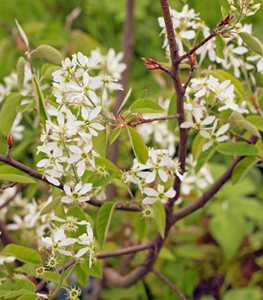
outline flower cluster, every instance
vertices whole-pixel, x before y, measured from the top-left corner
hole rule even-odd
[[[149,149],[149,157],[148,161],[144,164],[139,163],[136,158],[131,169],[123,174],[123,180],[126,182],[135,184],[139,189],[141,193],[146,196],[142,201],[143,204],[152,204],[159,200],[159,201],[166,202],[168,198],[172,198],[175,196],[175,192],[171,186],[171,180],[174,176],[174,173],[181,181],[183,177],[180,170],[180,167],[177,161],[169,156],[168,151],[163,149]]]
[[[237,12],[245,16],[251,16],[255,14],[260,8],[261,4],[259,3],[255,3],[255,1],[253,0],[227,0],[227,1],[230,6],[232,11],[235,13]]]
[[[94,257],[94,253],[95,243],[92,229],[90,223],[85,220],[78,221],[77,217],[69,216],[64,219],[55,216],[51,219],[57,224],[61,224],[52,229],[49,236],[42,237],[42,241],[43,247],[50,251],[52,259],[49,258],[48,261],[47,266],[51,268],[53,266],[49,263],[52,261],[54,268],[57,263],[57,255],[60,254],[73,257],[79,258],[83,256],[88,253],[89,262],[89,266],[91,266],[92,262],[95,258]],[[75,237],[71,237],[73,232]],[[74,245],[74,247],[71,246]]]
[[[255,4],[254,1],[241,1],[227,0],[234,7],[238,7],[239,15],[232,18],[231,24],[227,25],[223,30],[221,35],[216,39],[220,39],[224,46],[221,54],[216,49],[220,48],[215,39],[211,39],[201,47],[194,52],[199,57],[198,66],[202,63],[206,56],[208,56],[209,60],[216,63],[221,64],[224,69],[228,69],[233,68],[235,77],[240,77],[242,72],[250,72],[252,77],[252,71],[255,70],[255,65],[251,62],[256,62],[257,71],[263,73],[263,59],[258,55],[252,55],[237,33],[240,32],[246,32],[251,34],[252,30],[252,25],[248,24],[242,25],[239,21],[244,17],[253,14],[260,8],[260,4]],[[204,39],[208,37],[211,32],[208,26],[205,25],[203,21],[201,21],[196,12],[187,5],[182,8],[182,11],[177,11],[170,8],[174,28],[179,49],[179,54],[183,55],[192,45],[191,41],[196,43],[196,39]],[[163,17],[158,18],[159,25],[162,29],[161,34],[165,37],[163,46],[168,54],[169,52],[166,30]]]
[[[227,123],[220,127],[219,124],[219,120],[215,114],[215,103],[217,106],[217,111],[220,112],[225,110],[229,110],[241,114],[249,113],[250,108],[247,102],[239,96],[236,95],[234,86],[229,79],[221,82],[210,74],[209,76],[198,78],[194,78],[191,82],[186,91],[186,103],[185,107],[186,113],[186,121],[181,124],[181,128],[191,128],[199,131],[202,136],[209,141],[203,146],[203,152],[214,144],[227,140],[229,138],[226,134],[231,124]]]
[[[111,97],[113,92],[122,88],[118,81],[125,67],[120,61],[122,58],[122,53],[116,54],[114,50],[110,49],[107,55],[103,56],[99,50],[92,51],[90,57],[86,56],[81,53],[73,54],[72,59],[66,58],[62,63],[62,68],[57,70],[53,74],[53,93],[56,99],[56,104],[47,107],[50,117],[46,122],[45,130],[41,137],[42,145],[38,146],[38,153],[44,153],[44,158],[38,161],[37,166],[42,169],[47,179],[52,183],[56,185],[60,185],[60,179],[69,184],[81,184],[82,180],[85,176],[85,170],[96,170],[95,157],[100,156],[94,149],[93,142],[105,128],[105,123],[107,116],[105,109],[109,109],[111,104]],[[76,194],[82,195],[83,191],[91,191],[91,185],[87,188],[79,185],[74,188],[74,192],[71,192],[69,186],[65,186],[65,191],[68,197],[64,198],[63,202],[70,203],[70,195],[76,200]]]

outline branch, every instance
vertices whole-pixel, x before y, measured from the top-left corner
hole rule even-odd
[[[185,171],[185,162],[187,154],[187,130],[181,127],[181,125],[184,121],[184,97],[185,91],[181,82],[179,67],[180,61],[179,51],[175,36],[172,19],[170,14],[170,10],[168,5],[167,0],[160,0],[164,18],[167,35],[170,52],[171,61],[172,65],[172,75],[174,87],[176,94],[176,102],[178,118],[179,133],[180,143],[179,141],[178,157],[181,169],[183,174]],[[169,207],[166,211],[171,213],[172,210],[170,209],[178,198],[180,194],[181,182],[179,178],[175,177],[174,184],[174,188],[176,192],[176,196],[170,201]]]
[[[205,205],[220,189],[231,177],[233,170],[239,161],[243,159],[243,157],[239,157],[234,160],[230,166],[226,171],[210,188],[210,189],[205,192],[204,193],[201,197],[189,205],[182,208],[175,212],[173,216],[173,223],[174,223],[183,218],[184,218],[189,215],[196,211]]]
[[[214,30],[215,31],[211,31],[213,32],[203,40],[196,45],[186,53],[180,57],[179,61],[181,62],[186,58],[190,56],[192,54],[198,49],[202,47],[204,45],[210,40],[219,34]]]
[[[153,247],[153,243],[152,242],[148,242],[148,243],[138,245],[124,248],[118,250],[101,253],[96,256],[98,259],[102,259],[110,257],[117,256],[127,255],[133,253],[140,252],[138,251],[143,251],[149,249]]]
[[[152,272],[158,277],[174,291],[175,291],[175,292],[180,300],[187,300],[187,299],[184,295],[175,284],[174,284],[167,278],[165,276],[155,269],[152,269]]]
[[[178,114],[172,114],[174,115],[162,116],[164,117],[159,117],[148,119],[141,118],[140,120],[133,122],[128,122],[127,125],[131,127],[135,127],[142,124],[149,123],[157,121],[160,121],[172,119],[176,119],[178,118]]]
[[[14,187],[17,183],[15,182],[13,182],[8,184],[4,186],[1,186],[0,188],[0,192],[2,192],[7,189]]]
[[[0,161],[12,166],[26,173],[32,177],[40,180],[58,188],[62,190],[63,190],[63,185],[61,182],[59,186],[57,186],[49,182],[45,176],[41,173],[15,160],[9,156],[9,157],[2,155],[0,155]],[[117,204],[114,208],[118,210],[133,211],[140,211],[142,210],[141,206],[138,205],[133,203],[134,204]],[[103,201],[98,200],[94,199],[89,199],[88,204],[98,207],[102,206],[105,202]]]

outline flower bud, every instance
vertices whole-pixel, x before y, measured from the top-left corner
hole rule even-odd
[[[9,132],[7,136],[7,143],[10,149],[11,148],[12,148],[14,141],[13,137],[10,132]]]
[[[237,8],[235,6],[231,5],[231,7],[230,7],[232,12],[234,12],[234,14],[237,10]]]
[[[191,66],[194,66],[195,64],[195,55],[196,54],[192,53],[189,58],[189,62]]]
[[[149,58],[142,58],[147,69],[152,70],[160,69],[160,64],[153,59]]]

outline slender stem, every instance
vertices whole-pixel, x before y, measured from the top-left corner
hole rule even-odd
[[[174,87],[176,94],[176,102],[178,118],[179,134],[179,140],[180,138],[178,153],[178,157],[181,169],[184,174],[185,170],[185,162],[187,154],[187,130],[180,127],[184,120],[184,95],[185,91],[181,82],[179,66],[180,62],[180,57],[178,51],[179,51],[175,36],[172,19],[170,14],[170,10],[168,5],[167,0],[160,0],[164,18],[167,35],[168,43],[169,47],[172,66],[172,75]],[[169,207],[167,207],[167,211],[171,211],[171,208],[176,200],[177,200],[180,194],[181,181],[175,176],[174,184],[174,188],[176,192],[176,196],[170,201]]]
[[[135,127],[142,124],[149,123],[157,121],[173,119],[177,119],[178,118],[178,114],[175,114],[171,115],[160,117],[153,118],[149,119],[145,119],[143,118],[137,121],[132,122],[128,122],[127,125],[131,127]]]
[[[216,31],[212,31],[212,33],[203,40],[196,45],[183,55],[180,58],[180,62],[181,62],[186,58],[188,57],[196,51],[196,50],[200,48],[204,45],[210,40],[214,38],[216,35],[217,37],[217,33]]]
[[[127,255],[133,253],[140,252],[138,251],[143,251],[149,249],[153,247],[153,243],[151,242],[147,242],[149,243],[141,244],[134,246],[123,248],[118,250],[101,253],[96,256],[98,259],[102,259],[110,257],[117,256]]]
[[[187,300],[187,299],[184,295],[175,284],[174,284],[167,278],[165,276],[155,269],[152,269],[152,272],[159,278],[174,291],[175,291],[175,292],[180,300]]]

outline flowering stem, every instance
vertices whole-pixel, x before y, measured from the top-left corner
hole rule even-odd
[[[202,47],[204,45],[210,40],[214,38],[214,37],[218,35],[219,34],[215,31],[211,31],[213,32],[203,40],[196,45],[191,49],[179,58],[180,62],[184,60],[184,59],[188,57],[192,54],[198,49]]]

